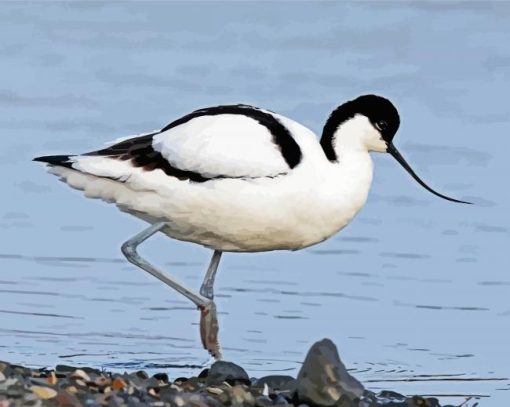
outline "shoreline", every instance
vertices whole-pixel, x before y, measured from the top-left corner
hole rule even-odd
[[[143,370],[127,373],[116,373],[93,368],[58,365],[54,369],[38,368],[33,369],[0,361],[0,407],[38,406],[126,406],[130,407],[145,406],[177,407],[184,406],[209,407],[232,406],[293,406],[388,407],[441,407],[438,398],[424,396],[406,396],[387,389],[374,394],[349,373],[340,359],[336,346],[327,338],[312,345],[307,354],[302,367],[296,378],[286,375],[272,375],[251,379],[242,367],[230,362],[218,361],[209,368],[202,370],[198,376],[170,379],[167,373],[163,372],[150,376]],[[460,405],[467,407],[471,401],[467,399]],[[442,407],[455,407],[449,404]]]

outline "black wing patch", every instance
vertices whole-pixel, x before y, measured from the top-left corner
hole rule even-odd
[[[34,158],[33,161],[36,161],[46,163],[52,165],[64,167],[68,168],[72,168],[72,161],[69,159],[74,156],[71,155],[55,155],[51,156],[43,156]]]
[[[168,175],[183,180],[190,180],[194,182],[204,182],[212,178],[204,178],[201,174],[190,171],[182,170],[172,166],[161,154],[152,148],[152,139],[154,135],[159,133],[150,134],[130,139],[123,141],[104,149],[83,154],[85,156],[103,156],[126,161],[129,160],[134,167],[140,167],[148,171],[156,169],[161,169]],[[72,155],[57,155],[53,156],[47,156],[37,157],[32,160],[42,162],[52,165],[73,169]]]
[[[158,169],[162,170],[168,175],[183,180],[188,179],[195,182],[204,182],[213,178],[207,178],[198,173],[191,171],[182,170],[173,166],[157,151],[152,147],[153,136],[161,132],[157,132],[126,140],[101,150],[83,154],[87,156],[107,156],[125,161],[129,160],[134,167],[140,167],[147,171]]]

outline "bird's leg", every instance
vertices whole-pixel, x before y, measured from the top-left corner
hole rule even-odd
[[[209,300],[194,292],[186,288],[175,279],[164,274],[151,264],[140,256],[137,252],[137,247],[144,241],[154,234],[163,229],[167,224],[163,222],[156,223],[136,235],[127,241],[122,245],[121,249],[127,260],[141,268],[160,280],[183,295],[194,303],[199,307],[207,305]]]
[[[209,304],[203,307],[198,306],[201,311],[200,329],[203,346],[214,356],[216,354],[221,355],[221,351],[218,336],[219,326],[217,317],[216,306],[213,300],[213,286],[216,273],[218,268],[222,253],[221,251],[215,250],[212,257],[202,284],[200,290],[200,294],[210,300]],[[214,353],[209,350],[214,348]]]
[[[167,225],[164,221],[152,225],[127,241],[122,245],[121,249],[128,261],[146,271],[183,295],[195,304],[201,310],[201,318],[200,327],[203,346],[211,355],[217,359],[221,359],[221,351],[217,337],[218,329],[218,325],[216,313],[216,307],[213,301],[186,288],[175,279],[166,275],[140,256],[137,251],[137,247],[143,242],[151,236],[160,231]]]
[[[214,295],[213,288],[215,277],[219,264],[221,258],[222,252],[218,250],[215,250],[208,267],[207,271],[200,289],[200,294],[208,299],[213,300]]]

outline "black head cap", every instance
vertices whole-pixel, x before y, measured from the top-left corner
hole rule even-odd
[[[347,102],[336,108],[331,114],[324,127],[321,140],[321,144],[329,160],[336,160],[336,155],[333,149],[333,135],[341,124],[359,114],[366,116],[370,121],[380,132],[383,138],[388,144],[391,143],[400,125],[400,120],[398,112],[394,105],[387,99],[383,97],[375,95],[364,95]]]

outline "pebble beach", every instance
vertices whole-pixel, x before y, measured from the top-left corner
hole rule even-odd
[[[58,364],[54,369],[45,368],[33,369],[0,361],[0,407],[37,406],[60,406],[64,407],[97,406],[122,407],[148,406],[175,407],[185,406],[206,407],[233,406],[301,406],[374,407],[378,406],[397,407],[442,407],[436,397],[406,396],[390,390],[377,393],[368,390],[354,377],[350,374],[340,359],[336,346],[328,338],[314,344],[308,352],[297,378],[285,375],[274,375],[251,379],[242,367],[230,362],[217,361],[196,376],[171,379],[166,371],[149,376],[145,371],[117,373],[86,367],[76,367]],[[469,403],[470,399],[458,406],[477,406]]]

